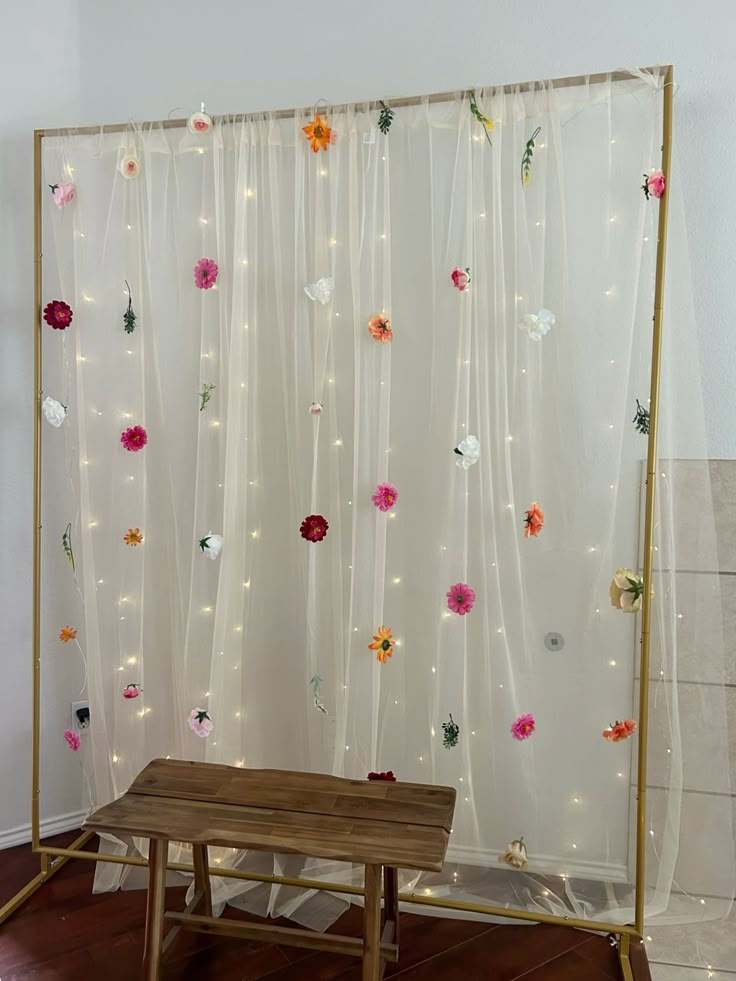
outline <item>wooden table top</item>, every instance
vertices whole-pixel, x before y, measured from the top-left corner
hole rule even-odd
[[[454,811],[456,791],[449,787],[382,781],[352,780],[323,774],[292,771],[246,769],[217,764],[157,759],[148,764],[121,798],[97,810],[84,824],[85,829],[245,849],[292,853],[363,864],[380,864],[418,870],[440,871],[444,860]]]

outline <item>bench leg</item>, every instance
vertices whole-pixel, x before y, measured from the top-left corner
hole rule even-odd
[[[363,937],[363,952],[362,981],[377,981],[380,977],[381,962],[380,947],[381,919],[381,865],[371,865],[365,865],[365,887]]]
[[[193,844],[194,886],[195,894],[202,894],[202,907],[198,912],[206,916],[212,916],[211,884],[210,886],[207,845]]]
[[[149,881],[147,897],[143,975],[144,981],[159,981],[159,970],[163,938],[165,903],[165,883],[168,852],[168,841],[164,839],[150,839],[149,844]]]
[[[398,880],[397,869],[393,867],[384,867],[384,923],[393,922],[393,936],[391,941],[397,945],[399,944],[399,911],[398,888]]]

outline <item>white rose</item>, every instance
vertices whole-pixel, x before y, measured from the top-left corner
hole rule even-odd
[[[519,329],[526,330],[530,338],[534,340],[538,340],[547,333],[555,325],[556,319],[554,313],[542,307],[537,314],[529,314],[523,317]]]
[[[528,864],[526,847],[523,842],[523,838],[511,842],[507,844],[505,852],[499,856],[499,862],[504,862],[514,868],[519,869],[525,868]]]
[[[199,542],[199,546],[204,555],[213,560],[217,558],[223,546],[223,536],[209,532]]]
[[[457,466],[466,470],[471,466],[478,462],[480,454],[480,444],[478,438],[472,435],[469,435],[459,443],[455,451],[461,457],[457,461]]]
[[[42,404],[43,413],[48,422],[52,425],[57,428],[61,426],[66,418],[67,412],[66,407],[56,400],[50,397],[46,397]]]
[[[189,131],[194,134],[200,134],[208,132],[212,126],[212,121],[210,116],[203,111],[192,113],[189,118],[187,124]]]
[[[121,161],[119,167],[122,176],[127,179],[132,179],[138,176],[140,169],[139,161],[134,156],[125,156]]]

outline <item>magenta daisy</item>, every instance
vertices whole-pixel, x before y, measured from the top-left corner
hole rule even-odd
[[[218,273],[218,266],[214,259],[202,257],[196,264],[194,268],[194,281],[196,286],[201,289],[209,289],[213,287],[217,279]]]
[[[398,499],[398,492],[395,486],[389,483],[379,483],[371,497],[373,504],[380,510],[384,512],[390,510]]]
[[[148,440],[147,433],[144,427],[137,425],[123,431],[121,435],[120,440],[126,450],[136,452],[140,450],[146,445]]]
[[[510,730],[514,740],[522,741],[528,738],[534,733],[536,726],[534,716],[530,713],[526,713],[519,716],[512,724]]]
[[[456,583],[450,587],[446,594],[449,609],[461,615],[464,615],[472,610],[476,598],[474,590],[468,585],[464,583]]]

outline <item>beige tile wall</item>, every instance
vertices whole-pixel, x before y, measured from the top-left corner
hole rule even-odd
[[[658,528],[655,567],[674,571],[674,578],[663,577],[658,588],[677,590],[676,618],[669,623],[653,622],[648,771],[648,818],[654,834],[649,840],[649,869],[655,873],[667,818],[664,787],[681,782],[680,846],[674,872],[676,891],[670,909],[686,922],[676,925],[657,925],[656,918],[647,925],[646,942],[654,981],[702,981],[709,977],[736,977],[736,910],[729,904],[736,894],[736,870],[733,859],[733,836],[736,825],[736,551],[736,522],[732,513],[736,495],[736,461],[679,461],[661,463],[658,490],[665,513],[671,508],[675,526],[669,534]],[[683,749],[682,768],[668,751],[674,708],[677,712]],[[673,635],[676,639],[677,658],[671,657]]]

